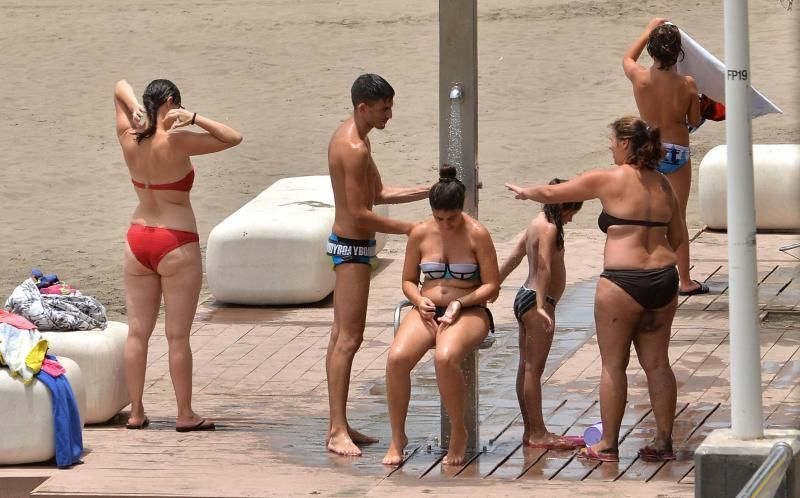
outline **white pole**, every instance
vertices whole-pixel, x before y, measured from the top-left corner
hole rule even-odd
[[[755,210],[751,117],[751,98],[748,13],[748,0],[724,0],[726,82],[725,87],[727,159],[727,214],[729,265],[729,295],[731,398],[731,417],[733,436],[742,440],[763,437],[763,425],[757,292]]]

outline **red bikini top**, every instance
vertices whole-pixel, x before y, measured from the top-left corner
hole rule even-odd
[[[131,178],[133,185],[138,188],[154,190],[168,190],[189,192],[192,188],[195,174],[193,169],[184,177],[176,182],[161,184],[150,184],[148,185],[137,181]]]

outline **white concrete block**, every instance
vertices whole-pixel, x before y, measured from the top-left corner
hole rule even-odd
[[[130,402],[125,379],[124,358],[124,348],[129,328],[125,323],[109,321],[106,330],[71,331],[67,332],[42,332],[49,343],[49,353],[58,356],[67,356],[79,364],[86,384],[86,407],[85,416],[87,424],[104,423],[115,415]]]
[[[307,176],[281,179],[216,226],[209,235],[206,253],[206,269],[209,288],[216,299],[224,302],[253,305],[275,305],[309,303],[321,300],[333,291],[335,280],[329,257],[324,253],[334,220],[334,199],[329,176]],[[375,213],[388,216],[388,206],[375,206]],[[385,235],[378,233],[377,242],[378,251],[385,245]]]
[[[753,144],[754,185],[756,216],[756,228],[764,230],[784,230],[788,231],[800,229],[800,144]],[[726,145],[720,145],[710,150],[702,160],[699,166],[699,179],[698,186],[701,218],[708,227],[714,229],[727,229],[727,188]]]
[[[55,437],[50,390],[37,379],[25,386],[20,379],[12,378],[7,368],[0,368],[0,425],[2,432],[0,439],[0,464],[5,465],[39,462],[49,460],[55,456]],[[64,368],[74,394],[83,423],[85,418],[86,406],[85,381],[82,375],[81,369],[77,363],[66,357],[59,357],[59,361]]]

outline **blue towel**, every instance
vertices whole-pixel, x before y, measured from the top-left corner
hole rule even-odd
[[[57,377],[53,377],[42,369],[35,377],[41,381],[50,389],[52,396],[52,401],[54,425],[56,454],[56,463],[59,468],[69,467],[77,463],[82,463],[80,459],[83,451],[82,434],[82,427],[79,413],[74,394],[65,374]]]

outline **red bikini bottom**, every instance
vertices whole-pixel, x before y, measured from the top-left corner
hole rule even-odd
[[[197,233],[136,224],[132,224],[127,233],[126,239],[136,259],[144,266],[155,272],[162,258],[171,251],[186,244],[200,241]]]

